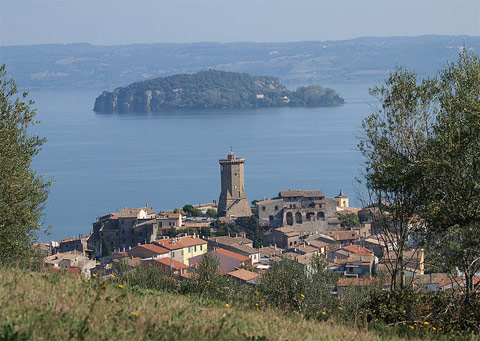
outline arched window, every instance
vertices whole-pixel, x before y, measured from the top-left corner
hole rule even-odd
[[[322,220],[323,222],[325,220],[325,216],[324,212],[318,212],[317,217],[318,220]]]
[[[293,225],[293,214],[291,212],[287,212],[286,215],[286,219],[287,225]]]
[[[311,212],[310,212],[306,214],[306,220],[309,221],[314,221],[315,219],[315,213]]]
[[[295,220],[297,224],[301,224],[302,222],[302,216],[300,212],[296,212],[295,215]]]

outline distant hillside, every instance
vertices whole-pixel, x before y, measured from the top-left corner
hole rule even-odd
[[[9,74],[14,77],[21,88],[96,88],[111,89],[138,81],[184,73],[193,73],[208,69],[248,73],[254,75],[276,76],[289,87],[301,84],[331,84],[337,82],[358,82],[375,83],[382,82],[391,70],[400,65],[413,69],[422,77],[435,74],[447,61],[456,61],[460,50],[464,44],[476,54],[480,54],[480,37],[458,36],[420,36],[416,37],[368,37],[339,41],[321,41],[278,43],[210,43],[176,44],[170,43],[125,45],[119,46],[95,46],[88,44],[13,46],[0,46],[0,63],[6,63]]]
[[[267,308],[250,309],[243,306],[226,306],[227,302],[212,301],[193,296],[186,296],[159,291],[145,290],[137,287],[119,286],[107,281],[105,287],[102,282],[93,280],[86,283],[81,279],[59,274],[43,274],[12,269],[0,269],[0,340],[293,340],[381,340],[380,336],[374,333],[345,326],[341,324],[304,319],[298,314],[288,316]]]
[[[126,87],[116,89],[112,92],[104,92],[95,100],[94,111],[99,112],[116,112],[121,113],[140,112],[159,112],[172,109],[215,109],[234,108],[238,109],[292,106],[305,106],[309,107],[341,105],[343,100],[333,89],[325,89],[320,86],[299,87],[296,92],[288,90],[277,78],[222,71],[210,70],[191,74],[180,74],[131,84]]]

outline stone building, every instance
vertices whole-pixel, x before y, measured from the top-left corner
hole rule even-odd
[[[336,201],[330,198],[326,198],[321,190],[291,190],[280,192],[277,198],[257,202],[259,223],[265,227],[276,228],[284,226],[291,226],[291,231],[316,231],[323,232],[327,230],[328,224],[328,218],[336,217]]]
[[[172,228],[180,228],[182,224],[182,216],[178,213],[163,213],[156,215],[154,209],[147,207],[140,208],[123,208],[120,213],[116,212],[99,217],[93,224],[93,232],[87,243],[88,249],[93,251],[94,255],[98,256],[102,255],[102,249],[106,244],[111,251],[118,250],[122,251],[127,250],[141,244],[151,243],[153,241],[166,234]]]
[[[226,159],[219,159],[221,174],[221,192],[218,203],[218,216],[235,217],[247,217],[253,215],[245,192],[244,181],[244,158],[236,158],[236,156],[231,150]]]

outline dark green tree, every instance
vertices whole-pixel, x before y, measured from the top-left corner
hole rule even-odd
[[[0,264],[8,265],[21,264],[27,264],[31,261],[35,251],[33,245],[37,238],[37,232],[46,230],[43,225],[43,211],[48,195],[51,181],[36,173],[31,166],[32,159],[39,151],[46,140],[29,132],[29,128],[39,122],[34,120],[37,111],[32,108],[34,102],[27,99],[27,92],[19,94],[14,81],[7,78],[4,64],[0,68],[0,212]]]
[[[360,222],[357,214],[351,213],[350,213],[343,215],[339,215],[339,219],[342,223],[343,226],[348,227],[356,227],[360,226]]]
[[[208,208],[210,209],[207,209],[206,214],[211,217],[213,217],[217,216],[218,213],[216,212],[218,211],[212,208]]]

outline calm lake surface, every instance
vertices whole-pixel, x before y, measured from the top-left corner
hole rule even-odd
[[[359,189],[356,182],[362,157],[356,149],[362,119],[371,112],[376,101],[368,95],[368,85],[332,85],[345,99],[346,105],[329,108],[291,108],[248,110],[170,112],[158,114],[97,114],[92,111],[95,98],[103,89],[71,91],[43,91],[29,92],[38,110],[37,118],[42,121],[33,131],[49,139],[33,163],[39,173],[55,178],[46,207],[46,224],[52,225],[51,236],[40,234],[40,241],[56,240],[88,233],[96,217],[126,207],[140,207],[147,204],[158,211],[176,208],[188,203],[194,204],[208,202],[218,198],[220,191],[220,173],[218,159],[225,157],[231,145],[238,157],[245,157],[245,186],[249,200],[276,196],[280,190],[297,189],[322,189],[327,196],[334,197],[342,187],[345,194],[350,196],[351,206],[359,204],[356,193]]]

